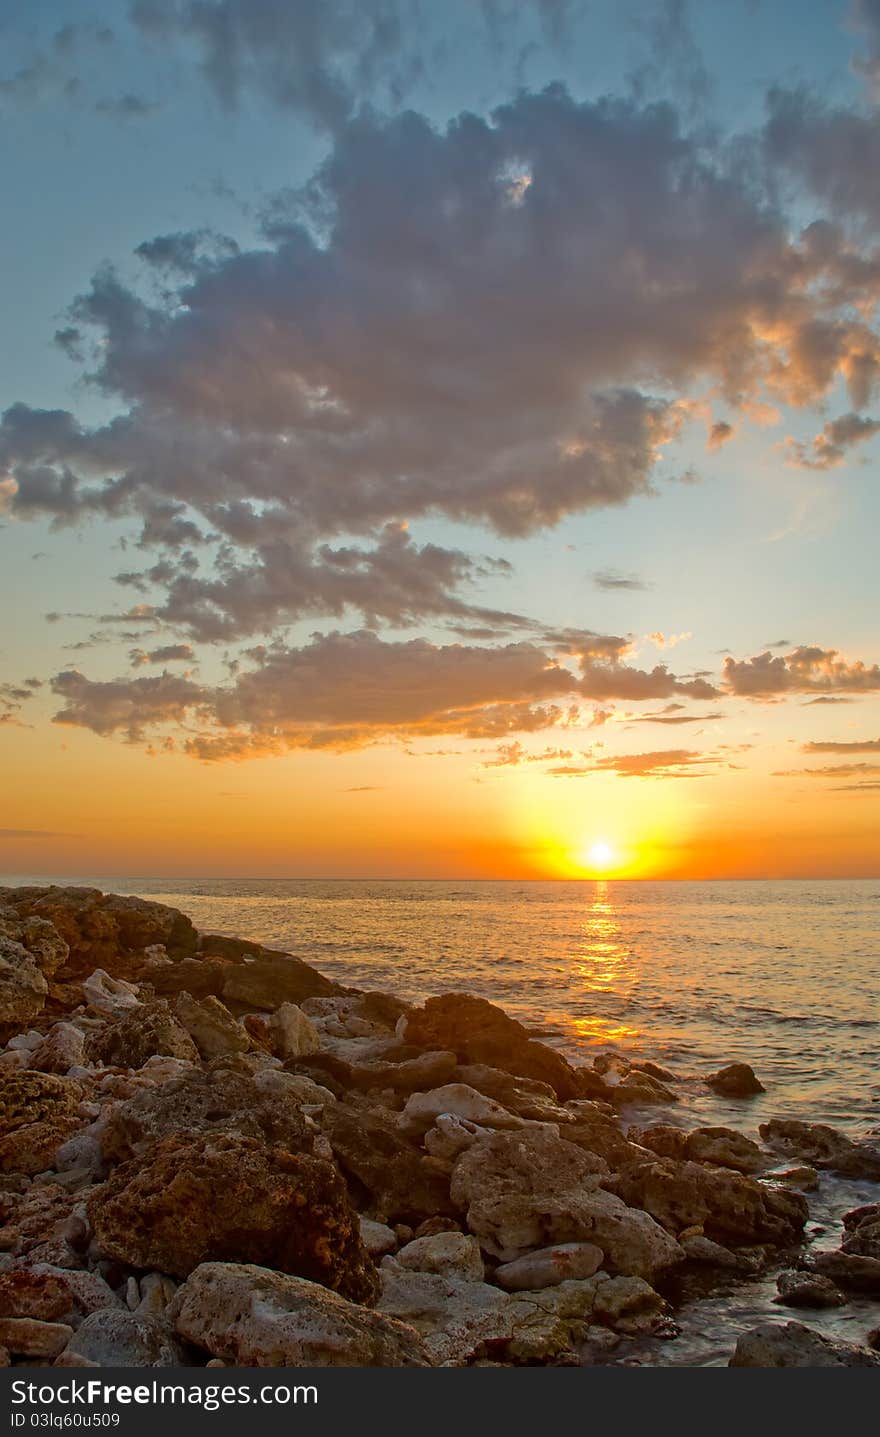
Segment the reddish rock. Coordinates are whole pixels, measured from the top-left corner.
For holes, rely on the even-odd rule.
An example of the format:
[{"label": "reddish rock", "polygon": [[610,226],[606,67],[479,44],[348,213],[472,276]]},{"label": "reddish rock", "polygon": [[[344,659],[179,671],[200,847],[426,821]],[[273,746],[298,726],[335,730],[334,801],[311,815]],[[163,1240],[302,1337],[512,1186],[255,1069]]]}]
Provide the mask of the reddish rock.
[{"label": "reddish rock", "polygon": [[33,1174],[50,1167],[56,1148],[84,1124],[78,1113],[83,1091],[78,1083],[50,1074],[24,1070],[10,1073],[0,1073],[0,1171]]},{"label": "reddish rock", "polygon": [[195,1063],[199,1062],[200,1054],[188,1032],[174,1016],[166,1000],[161,999],[149,1002],[132,1009],[121,1018],[108,1024],[89,1036],[86,1046],[87,1059],[91,1064],[139,1069],[154,1055],[170,1056]]},{"label": "reddish rock", "polygon": [[376,1112],[337,1103],[325,1107],[321,1115],[321,1126],[346,1177],[365,1193],[378,1214],[386,1221],[410,1221],[416,1224],[430,1217],[455,1214],[457,1210],[449,1197],[449,1176],[402,1136],[393,1120]]}]

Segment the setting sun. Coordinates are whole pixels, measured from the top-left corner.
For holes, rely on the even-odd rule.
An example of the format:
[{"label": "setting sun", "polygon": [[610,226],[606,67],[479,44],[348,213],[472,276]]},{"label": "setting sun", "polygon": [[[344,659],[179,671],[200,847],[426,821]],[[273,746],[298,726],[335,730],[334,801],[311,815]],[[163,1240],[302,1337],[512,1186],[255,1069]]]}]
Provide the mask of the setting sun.
[{"label": "setting sun", "polygon": [[615,853],[611,846],[603,840],[598,840],[591,845],[586,854],[587,862],[590,868],[605,870],[612,866],[615,860]]}]

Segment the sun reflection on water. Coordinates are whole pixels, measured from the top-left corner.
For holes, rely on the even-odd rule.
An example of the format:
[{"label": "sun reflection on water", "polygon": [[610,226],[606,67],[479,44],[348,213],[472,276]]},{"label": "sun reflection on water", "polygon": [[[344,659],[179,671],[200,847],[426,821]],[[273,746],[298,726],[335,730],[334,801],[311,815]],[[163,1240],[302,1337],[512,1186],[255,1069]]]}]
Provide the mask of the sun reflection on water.
[{"label": "sun reflection on water", "polygon": [[641,1036],[641,1030],[625,1021],[626,1010],[631,1006],[631,998],[640,978],[631,950],[622,940],[622,930],[616,918],[609,881],[598,879],[584,921],[582,934],[572,956],[571,982],[574,993],[583,993],[583,1013],[559,1015],[559,1020],[572,1036],[583,1043],[636,1045]]}]

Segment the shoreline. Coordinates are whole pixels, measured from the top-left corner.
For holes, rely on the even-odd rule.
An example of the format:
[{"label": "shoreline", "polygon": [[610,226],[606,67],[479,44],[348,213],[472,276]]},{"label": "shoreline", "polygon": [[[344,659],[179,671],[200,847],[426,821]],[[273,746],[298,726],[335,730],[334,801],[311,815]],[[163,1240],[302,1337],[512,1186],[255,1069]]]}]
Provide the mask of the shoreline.
[{"label": "shoreline", "polygon": [[[12,1365],[307,1366],[628,1365],[641,1343],[675,1343],[691,1305],[730,1284],[778,1279],[779,1321],[741,1335],[730,1365],[880,1365],[867,1328],[859,1346],[822,1336],[808,1315],[872,1303],[880,1311],[880,1144],[816,1124],[769,1118],[756,1141],[732,1127],[683,1128],[670,1121],[682,1077],[650,1063],[597,1052],[592,1065],[575,1065],[486,999],[447,993],[413,1006],[390,994],[348,988],[291,955],[221,934],[199,934],[185,915],[160,903],[81,888],[31,885],[0,890],[0,1091],[0,1343]],[[870,1185],[871,1200],[844,1217],[837,1250],[809,1246],[809,1194],[829,1172]],[[741,1105],[744,1127],[752,1095],[763,1090],[747,1064],[700,1077]]]}]

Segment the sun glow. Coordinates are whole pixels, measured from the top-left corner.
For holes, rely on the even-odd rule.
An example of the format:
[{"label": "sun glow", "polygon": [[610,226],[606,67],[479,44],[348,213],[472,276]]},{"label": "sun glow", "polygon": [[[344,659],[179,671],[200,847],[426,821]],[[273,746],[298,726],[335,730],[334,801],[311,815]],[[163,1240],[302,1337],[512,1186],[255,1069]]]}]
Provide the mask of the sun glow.
[{"label": "sun glow", "polygon": [[586,864],[592,870],[606,871],[614,866],[616,855],[611,845],[604,840],[596,840],[588,849],[585,854]]}]

